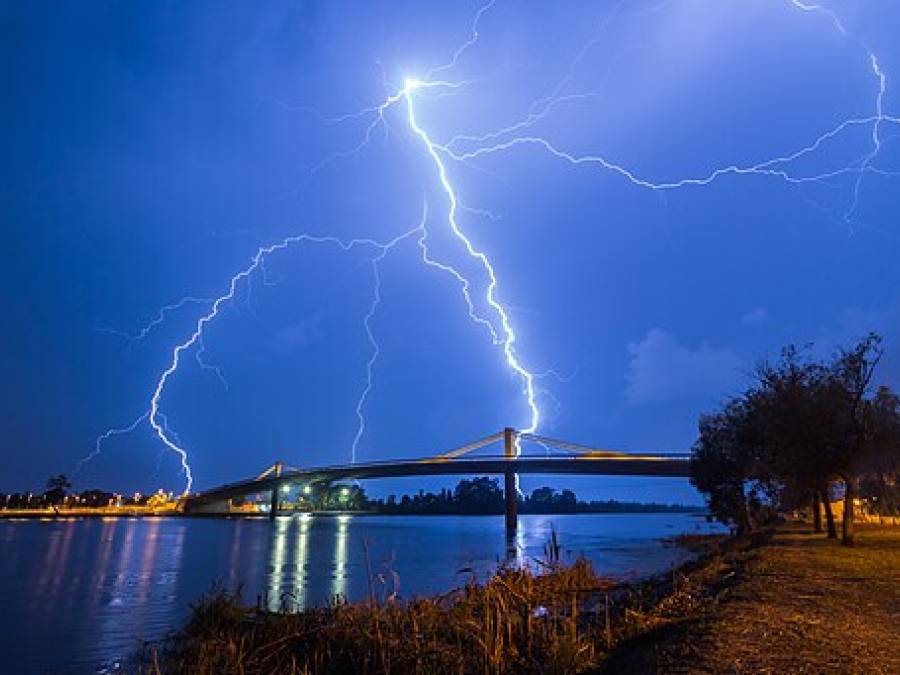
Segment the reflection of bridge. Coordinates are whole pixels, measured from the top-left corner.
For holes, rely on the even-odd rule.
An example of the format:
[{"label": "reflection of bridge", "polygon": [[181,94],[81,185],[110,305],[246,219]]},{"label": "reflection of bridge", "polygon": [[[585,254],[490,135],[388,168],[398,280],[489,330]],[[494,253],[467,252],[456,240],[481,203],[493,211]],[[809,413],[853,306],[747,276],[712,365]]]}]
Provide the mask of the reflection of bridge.
[{"label": "reflection of bridge", "polygon": [[[185,510],[197,512],[221,510],[233,498],[266,492],[271,493],[272,516],[277,512],[278,492],[286,486],[324,484],[343,480],[449,475],[505,475],[506,524],[508,534],[514,534],[517,526],[516,474],[625,475],[667,477],[687,477],[689,473],[688,456],[683,454],[637,454],[604,450],[530,434],[524,434],[508,428],[498,433],[436,456],[420,459],[405,459],[303,469],[288,468],[278,462],[257,477],[218,487],[188,497]],[[466,457],[470,453],[503,440],[503,455],[482,455]],[[540,446],[546,453],[542,456],[528,456],[523,453],[524,443]]]}]

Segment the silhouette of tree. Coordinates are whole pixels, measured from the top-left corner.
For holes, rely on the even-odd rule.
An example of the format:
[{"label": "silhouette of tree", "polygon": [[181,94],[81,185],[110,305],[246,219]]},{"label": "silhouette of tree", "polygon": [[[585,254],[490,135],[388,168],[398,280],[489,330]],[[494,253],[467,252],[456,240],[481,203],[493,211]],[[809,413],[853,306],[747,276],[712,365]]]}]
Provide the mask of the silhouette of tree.
[{"label": "silhouette of tree", "polygon": [[59,474],[48,479],[46,483],[46,489],[44,496],[47,502],[52,505],[56,505],[62,502],[68,494],[68,490],[73,486],[65,475]]},{"label": "silhouette of tree", "polygon": [[881,388],[873,396],[871,390],[874,373],[882,355],[881,337],[870,334],[848,349],[843,349],[829,362],[808,361],[794,346],[784,349],[777,363],[762,362],[754,371],[755,383],[742,395],[729,401],[718,413],[701,416],[699,437],[693,449],[692,483],[706,495],[710,509],[717,518],[736,527],[742,533],[752,529],[770,508],[794,509],[803,504],[824,502],[830,537],[837,537],[829,497],[829,483],[838,478],[845,484],[842,544],[853,544],[854,503],[861,477],[880,473],[884,487],[896,482],[900,458],[900,401],[889,389]]},{"label": "silhouette of tree", "polygon": [[851,348],[842,350],[832,368],[832,410],[822,411],[832,414],[832,425],[838,426],[830,464],[833,471],[843,479],[845,484],[842,530],[842,543],[852,546],[854,539],[854,502],[859,474],[862,468],[877,449],[876,437],[880,430],[876,430],[878,417],[874,401],[867,400],[876,368],[883,355],[882,338],[872,333]]},{"label": "silhouette of tree", "polygon": [[753,457],[749,449],[754,445],[750,440],[753,434],[747,402],[738,398],[727,403],[720,413],[701,416],[699,427],[699,437],[693,448],[690,482],[701,492],[705,494],[710,511],[721,523],[735,527],[739,535],[747,533],[751,527],[746,488],[754,472]]},{"label": "silhouette of tree", "polygon": [[460,512],[469,513],[502,513],[504,509],[504,500],[503,493],[499,486],[499,480],[485,477],[478,477],[470,480],[461,480],[454,491],[454,501]]}]

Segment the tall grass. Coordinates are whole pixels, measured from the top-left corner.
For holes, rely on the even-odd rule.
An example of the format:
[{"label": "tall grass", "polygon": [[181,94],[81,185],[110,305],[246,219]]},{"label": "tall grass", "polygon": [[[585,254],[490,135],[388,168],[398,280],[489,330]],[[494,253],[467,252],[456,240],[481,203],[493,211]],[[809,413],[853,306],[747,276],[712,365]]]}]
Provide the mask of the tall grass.
[{"label": "tall grass", "polygon": [[541,574],[526,568],[503,567],[482,585],[474,581],[445,595],[400,602],[386,589],[379,602],[370,588],[368,601],[353,603],[338,600],[328,606],[297,612],[269,612],[242,604],[239,594],[216,588],[197,602],[185,627],[161,644],[148,647],[141,658],[140,673],[253,674],[267,673],[341,675],[349,673],[386,674],[488,673],[492,675],[573,673],[591,671],[602,664],[612,649],[656,627],[692,613],[705,595],[718,593],[712,581],[721,571],[721,557],[712,541],[701,560],[637,585],[621,585],[598,575],[583,557],[568,566],[559,562],[560,548],[554,537],[548,544]]},{"label": "tall grass", "polygon": [[243,606],[238,595],[220,589],[207,594],[195,605],[189,623],[162,648],[147,655],[143,672],[188,673],[399,673],[573,673],[597,663],[597,646],[604,632],[605,598],[613,583],[597,575],[588,562],[582,558],[570,566],[553,565],[551,571],[538,575],[527,569],[502,568],[484,584],[470,582],[463,588],[440,597],[415,599],[406,603],[342,602],[297,613],[270,613]]}]

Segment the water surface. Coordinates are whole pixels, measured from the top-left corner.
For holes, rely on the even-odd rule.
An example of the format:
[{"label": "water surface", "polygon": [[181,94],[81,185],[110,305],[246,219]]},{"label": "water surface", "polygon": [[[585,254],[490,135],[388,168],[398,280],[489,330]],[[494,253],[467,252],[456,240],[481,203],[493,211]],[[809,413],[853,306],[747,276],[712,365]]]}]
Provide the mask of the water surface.
[{"label": "water surface", "polygon": [[[397,591],[403,597],[441,592],[460,585],[473,575],[483,578],[507,555],[502,516],[306,516],[280,517],[273,523],[265,519],[124,518],[41,521],[0,521],[0,629],[0,669],[4,672],[94,672],[112,669],[134,651],[140,639],[156,639],[185,619],[191,602],[218,581],[230,588],[241,587],[246,602],[294,608],[326,602],[336,594],[359,600],[369,593],[369,569],[375,578],[373,590],[380,595]],[[713,529],[700,517],[682,514],[585,514],[581,515],[521,516],[516,551],[520,560],[541,557],[554,527],[566,560],[584,553],[601,573],[619,578],[632,578],[664,571],[686,558],[685,552],[660,540],[684,532],[707,532]]]}]

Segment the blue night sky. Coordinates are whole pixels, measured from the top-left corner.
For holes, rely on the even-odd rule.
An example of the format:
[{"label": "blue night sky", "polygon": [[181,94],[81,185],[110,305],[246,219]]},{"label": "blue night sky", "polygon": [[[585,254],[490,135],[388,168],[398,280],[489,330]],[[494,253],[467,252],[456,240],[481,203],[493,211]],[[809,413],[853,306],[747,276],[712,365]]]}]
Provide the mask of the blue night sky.
[{"label": "blue night sky", "polygon": [[[161,308],[184,297],[215,298],[228,292],[231,276],[250,265],[258,248],[297,234],[386,242],[419,226],[426,203],[429,256],[469,279],[474,311],[503,335],[498,315],[484,301],[489,277],[449,228],[449,200],[424,142],[410,128],[406,98],[375,112],[411,78],[449,81],[455,86],[419,87],[410,93],[418,124],[436,145],[459,203],[457,223],[497,272],[496,297],[509,314],[518,359],[536,378],[541,433],[597,446],[635,451],[685,451],[694,440],[698,415],[740,389],[753,362],[786,344],[814,342],[818,354],[875,329],[888,340],[882,380],[900,387],[900,173],[900,2],[823,2],[819,9],[782,0],[648,0],[546,3],[497,0],[471,29],[480,4],[464,2],[18,2],[0,1],[2,103],[0,107],[3,337],[0,490],[40,489],[50,473],[73,473],[104,430],[128,426],[148,410],[158,380],[210,304],[187,302],[151,325]],[[348,462],[358,422],[355,411],[373,352],[363,324],[374,294],[373,247],[306,242],[273,252],[204,328],[203,343],[186,350],[159,398],[169,433],[188,453],[198,489],[258,473],[276,459],[307,466]],[[424,263],[416,232],[379,259],[381,301],[369,323],[379,347],[357,460],[430,455],[508,426],[527,427],[530,416],[521,385],[485,326],[472,321],[454,275]],[[76,488],[183,490],[179,461],[144,421],[128,434],[112,435],[75,476]],[[526,491],[543,483],[575,488],[581,496],[698,501],[686,480],[522,478]],[[440,488],[453,480],[370,483],[374,494]],[[706,177],[728,166],[758,169]],[[815,146],[790,161],[761,164]]]}]

